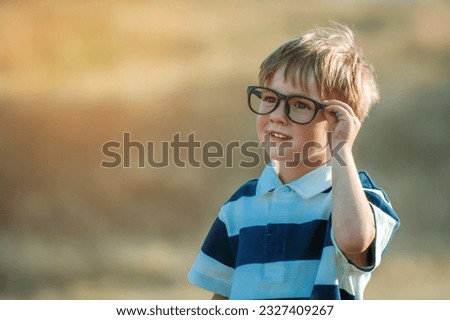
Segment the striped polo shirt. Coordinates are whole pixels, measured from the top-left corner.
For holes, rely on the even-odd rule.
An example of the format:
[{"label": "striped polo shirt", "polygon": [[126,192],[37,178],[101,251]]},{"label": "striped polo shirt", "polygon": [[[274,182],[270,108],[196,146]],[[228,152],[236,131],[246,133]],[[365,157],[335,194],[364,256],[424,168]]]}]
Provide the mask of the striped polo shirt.
[{"label": "striped polo shirt", "polygon": [[188,280],[195,285],[215,293],[235,299],[362,299],[364,289],[375,267],[378,266],[400,222],[383,190],[377,188],[366,172],[360,172],[359,176],[365,193],[373,211],[376,227],[376,239],[369,256],[371,266],[367,268],[359,268],[346,258],[335,243],[331,219],[332,201],[332,187],[331,166],[324,165],[287,184],[282,184],[273,167],[269,165],[264,170],[259,179],[250,180],[240,187],[222,207],[207,236],[188,275]]}]

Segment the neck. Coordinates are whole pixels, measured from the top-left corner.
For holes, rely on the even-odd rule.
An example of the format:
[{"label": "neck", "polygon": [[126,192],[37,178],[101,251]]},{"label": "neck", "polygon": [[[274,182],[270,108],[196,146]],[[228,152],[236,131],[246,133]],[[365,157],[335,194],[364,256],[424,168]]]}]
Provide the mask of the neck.
[{"label": "neck", "polygon": [[328,162],[328,159],[316,159],[315,161],[307,164],[303,163],[304,162],[297,163],[278,161],[277,164],[277,171],[279,179],[285,184],[286,184],[298,179],[303,176]]}]

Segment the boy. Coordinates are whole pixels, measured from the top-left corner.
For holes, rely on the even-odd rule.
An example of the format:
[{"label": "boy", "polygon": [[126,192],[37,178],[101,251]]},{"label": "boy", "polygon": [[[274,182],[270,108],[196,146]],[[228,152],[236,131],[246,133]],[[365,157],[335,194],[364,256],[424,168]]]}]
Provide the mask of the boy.
[{"label": "boy", "polygon": [[379,264],[399,223],[399,219],[393,210],[385,193],[375,185],[366,173],[357,171],[352,154],[352,147],[362,122],[371,107],[378,99],[378,90],[372,68],[354,43],[352,31],[344,26],[336,24],[331,27],[314,29],[283,44],[265,59],[260,68],[259,86],[248,86],[248,103],[251,110],[257,114],[256,124],[258,137],[273,163],[265,168],[260,178],[249,181],[240,187],[222,207],[188,275],[190,282],[214,293],[214,299],[362,299],[364,289],[373,271]]}]

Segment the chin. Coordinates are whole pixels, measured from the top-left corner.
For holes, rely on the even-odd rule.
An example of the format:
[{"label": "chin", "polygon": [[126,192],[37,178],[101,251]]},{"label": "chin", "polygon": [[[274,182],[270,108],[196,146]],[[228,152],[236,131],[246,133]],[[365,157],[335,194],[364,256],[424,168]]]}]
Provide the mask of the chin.
[{"label": "chin", "polygon": [[269,156],[271,160],[280,162],[284,163],[293,162],[301,162],[302,160],[301,153],[299,153],[295,154],[291,152],[287,152],[283,154],[280,154],[280,153],[273,150],[271,150],[270,154],[268,151]]},{"label": "chin", "polygon": [[313,168],[317,167],[327,162],[326,156],[323,154],[304,155],[299,152],[297,153],[290,152],[283,155],[279,154],[280,153],[272,151],[271,153],[267,153],[272,161],[276,161],[281,164],[284,163],[286,167],[294,168],[305,164]]}]

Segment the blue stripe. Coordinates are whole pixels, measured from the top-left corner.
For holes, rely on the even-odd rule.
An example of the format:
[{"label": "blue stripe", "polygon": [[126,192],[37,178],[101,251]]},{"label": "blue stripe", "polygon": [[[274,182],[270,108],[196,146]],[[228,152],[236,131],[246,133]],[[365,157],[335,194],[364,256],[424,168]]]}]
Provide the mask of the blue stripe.
[{"label": "blue stripe", "polygon": [[241,229],[239,235],[234,237],[233,241],[237,246],[238,255],[236,262],[236,267],[243,265],[255,263],[267,263],[281,261],[306,260],[320,260],[322,252],[322,248],[326,245],[331,245],[331,240],[329,234],[328,220],[315,220],[301,224],[269,224],[266,226],[256,226]]},{"label": "blue stripe", "polygon": [[287,298],[298,297],[309,297],[318,272],[318,268],[321,261],[317,260],[303,260],[299,261],[285,261],[263,264],[249,264],[238,267],[233,275],[233,283],[230,295],[230,299],[263,299],[275,297]]},{"label": "blue stripe", "polygon": [[356,299],[355,295],[350,294],[350,293],[343,289],[339,289],[340,295],[340,300],[356,300]]},{"label": "blue stripe", "polygon": [[229,236],[235,236],[244,228],[255,226],[264,226],[269,223],[278,224],[289,223],[300,224],[315,220],[329,220],[331,209],[331,194],[320,194],[313,199],[309,200],[307,204],[301,201],[295,192],[280,195],[281,197],[268,193],[262,196],[258,195],[253,197],[242,197],[237,201],[226,204],[220,211],[218,217],[225,222]]},{"label": "blue stripe", "polygon": [[235,257],[227,231],[226,226],[220,219],[216,218],[205,240],[201,249],[203,253],[229,267],[234,268],[235,264]]},{"label": "blue stripe", "polygon": [[326,229],[324,242],[323,246],[324,248],[329,246],[333,246],[333,243],[331,237],[332,221],[332,217],[330,212],[330,217],[328,221],[327,220],[327,225]]},{"label": "blue stripe", "polygon": [[396,224],[392,232],[391,239],[395,231],[399,228],[400,224],[400,220],[399,218],[393,209],[389,204],[390,202],[388,198],[386,193],[380,188],[375,185],[373,181],[367,173],[363,171],[359,172],[359,177],[363,186],[363,188],[377,190],[383,193],[383,197],[376,193],[369,190],[364,190],[367,199],[371,203],[379,208],[388,215],[395,220]]},{"label": "blue stripe", "polygon": [[341,289],[336,285],[314,285],[312,292],[312,293],[309,299],[314,300],[355,300],[355,296],[342,289]]},{"label": "blue stripe", "polygon": [[323,247],[332,246],[332,242],[330,234],[331,226],[331,222],[324,220],[316,220],[301,224],[269,224],[265,226],[258,226],[243,228],[238,235],[229,237],[224,222],[217,218],[214,222],[205,240],[201,249],[203,253],[229,267],[234,268],[242,265],[256,263],[265,263],[281,261],[306,260],[319,260],[321,256]]},{"label": "blue stripe", "polygon": [[384,190],[375,185],[375,184],[368,174],[364,171],[360,171],[359,173],[359,177],[363,188],[369,189],[373,189],[381,191],[384,197],[387,202],[390,202],[387,195]]},{"label": "blue stripe", "polygon": [[391,217],[397,222],[397,224],[396,228],[397,228],[399,223],[399,219],[397,215],[393,209],[381,196],[376,193],[369,190],[364,190],[366,197],[370,203],[371,202],[374,205],[381,209],[382,211],[386,213]]},{"label": "blue stripe", "polygon": [[254,179],[247,182],[240,187],[230,198],[225,204],[231,202],[235,201],[244,196],[249,197],[255,196],[256,194],[256,189],[258,181],[258,179]]},{"label": "blue stripe", "polygon": [[343,289],[341,289],[336,285],[315,285],[313,288],[312,295],[309,297],[299,297],[291,298],[293,297],[286,298],[278,297],[264,300],[356,300],[356,297]]},{"label": "blue stripe", "polygon": [[329,193],[332,189],[332,187],[329,187],[329,188],[321,192],[324,193]]}]

